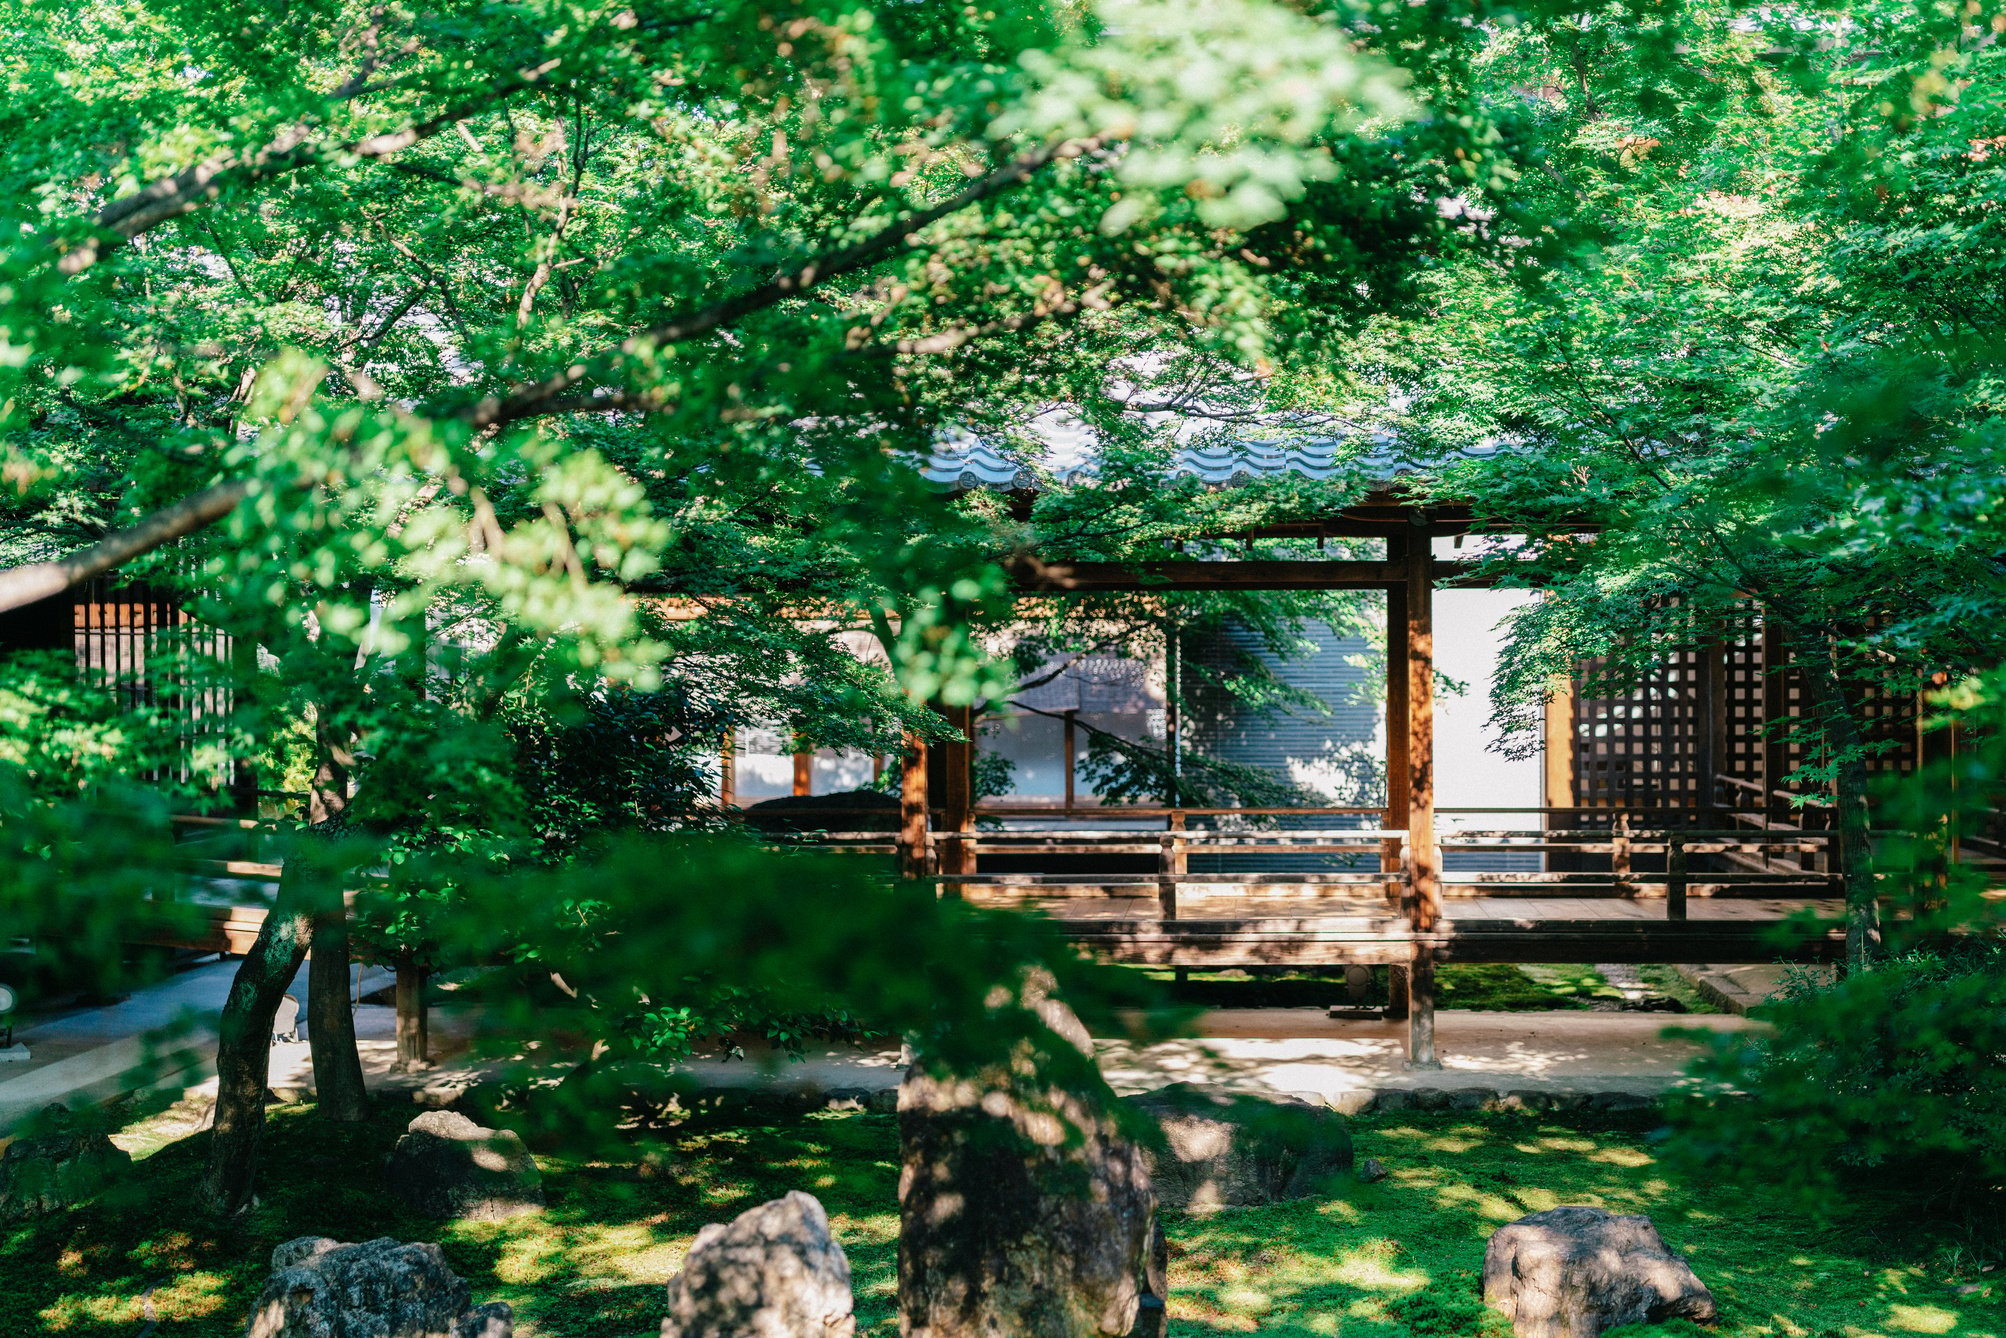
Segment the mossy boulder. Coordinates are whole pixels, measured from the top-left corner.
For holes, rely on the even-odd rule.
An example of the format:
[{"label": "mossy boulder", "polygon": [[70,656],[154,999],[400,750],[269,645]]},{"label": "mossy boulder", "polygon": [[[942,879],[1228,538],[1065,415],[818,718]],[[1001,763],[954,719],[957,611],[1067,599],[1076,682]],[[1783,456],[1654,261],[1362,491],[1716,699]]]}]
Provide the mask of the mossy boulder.
[{"label": "mossy boulder", "polygon": [[1354,1154],[1347,1122],[1336,1110],[1291,1097],[1271,1097],[1194,1084],[1176,1084],[1128,1099],[1131,1106],[1154,1122],[1162,1137],[1145,1139],[1143,1148],[1160,1203],[1166,1208],[1202,1211],[1225,1207],[1276,1203],[1324,1195],[1353,1170]]}]

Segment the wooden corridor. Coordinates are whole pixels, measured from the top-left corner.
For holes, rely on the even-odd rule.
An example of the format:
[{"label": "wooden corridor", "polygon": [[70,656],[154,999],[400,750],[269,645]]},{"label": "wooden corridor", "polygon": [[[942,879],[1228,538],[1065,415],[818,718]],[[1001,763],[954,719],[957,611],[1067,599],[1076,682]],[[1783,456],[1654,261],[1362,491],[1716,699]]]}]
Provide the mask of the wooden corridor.
[{"label": "wooden corridor", "polygon": [[[1434,592],[1440,584],[1473,582],[1470,564],[1435,557],[1434,540],[1482,530],[1481,520],[1456,507],[1421,508],[1385,493],[1314,523],[1313,535],[1377,539],[1383,560],[1170,560],[1129,564],[1020,561],[1013,572],[1024,597],[1091,591],[1373,589],[1385,591],[1388,635],[1385,682],[1387,803],[1379,809],[1210,812],[1183,808],[984,812],[973,802],[973,712],[940,707],[963,737],[931,748],[914,739],[903,761],[898,835],[826,833],[818,844],[895,855],[903,877],[937,879],[944,895],[1050,913],[1079,945],[1111,960],[1175,968],[1388,965],[1405,1000],[1411,1064],[1436,1068],[1434,967],[1441,962],[1758,962],[1829,959],[1842,948],[1836,845],[1781,794],[1792,761],[1773,736],[1757,743],[1759,775],[1727,778],[1726,767],[1789,706],[1780,660],[1766,637],[1752,677],[1738,651],[1704,655],[1649,691],[1653,702],[1682,701],[1689,718],[1653,722],[1637,702],[1603,704],[1600,720],[1586,729],[1572,688],[1558,684],[1547,713],[1546,807],[1520,814],[1534,830],[1440,831],[1436,806]],[[1538,871],[1485,874],[1458,871],[1454,853],[1479,849],[1537,855]],[[1759,696],[1759,710],[1711,704],[1726,687]],[[1328,831],[1288,831],[1281,822],[1323,816],[1341,821]],[[1218,872],[1223,857],[1243,857],[1245,872]],[[1272,872],[1277,854],[1294,858],[1291,872]],[[1192,870],[1197,854],[1215,871]]]}]

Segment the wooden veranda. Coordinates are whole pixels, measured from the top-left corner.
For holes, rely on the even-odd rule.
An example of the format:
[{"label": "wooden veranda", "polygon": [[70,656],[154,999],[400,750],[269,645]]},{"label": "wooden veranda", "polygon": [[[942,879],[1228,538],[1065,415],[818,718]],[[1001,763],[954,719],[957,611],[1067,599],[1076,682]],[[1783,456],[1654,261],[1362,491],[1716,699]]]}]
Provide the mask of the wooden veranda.
[{"label": "wooden veranda", "polygon": [[[1478,528],[1466,510],[1424,510],[1384,497],[1315,523],[1231,538],[1379,538],[1385,556],[1358,560],[1178,560],[1124,564],[1018,561],[1013,572],[1024,596],[1100,591],[1368,589],[1386,593],[1387,803],[1374,808],[1272,810],[1078,806],[1019,808],[974,802],[972,712],[947,711],[962,739],[909,751],[903,762],[898,833],[819,833],[820,844],[896,856],[903,876],[937,879],[945,896],[1039,909],[1061,920],[1077,943],[1113,961],[1183,968],[1376,965],[1393,968],[1393,1015],[1408,1019],[1410,1063],[1435,1068],[1435,967],[1442,962],[1740,963],[1834,958],[1843,946],[1836,852],[1816,798],[1787,794],[1782,780],[1794,766],[1774,721],[1791,707],[1783,663],[1760,663],[1731,683],[1738,645],[1664,670],[1679,686],[1645,685],[1632,700],[1608,701],[1561,688],[1549,705],[1545,803],[1536,809],[1457,811],[1458,829],[1439,831],[1435,766],[1435,590],[1474,583],[1471,564],[1436,557],[1433,540]],[[1510,851],[1539,856],[1534,872],[1447,871],[1445,851]],[[1784,923],[1809,910],[1820,925],[1786,936]],[[1757,764],[1736,774],[1723,765],[1747,756]],[[1728,688],[1760,699],[1752,713]],[[1263,827],[1280,819],[1317,826]]]}]

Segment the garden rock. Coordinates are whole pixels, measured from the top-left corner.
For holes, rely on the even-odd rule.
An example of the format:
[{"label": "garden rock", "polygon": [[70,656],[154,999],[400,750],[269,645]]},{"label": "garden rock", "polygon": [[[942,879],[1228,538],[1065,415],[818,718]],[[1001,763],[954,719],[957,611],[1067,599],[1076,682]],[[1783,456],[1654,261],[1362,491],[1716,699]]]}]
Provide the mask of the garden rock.
[{"label": "garden rock", "polygon": [[47,1133],[16,1139],[0,1156],[0,1222],[58,1212],[96,1194],[131,1167],[130,1155],[113,1144],[102,1132],[58,1127]]},{"label": "garden rock", "polygon": [[1647,1216],[1619,1216],[1592,1206],[1565,1206],[1529,1215],[1496,1231],[1487,1247],[1482,1278],[1483,1302],[1511,1320],[1517,1338],[1594,1338],[1607,1328],[1625,1324],[1654,1323],[1676,1318],[1709,1323],[1717,1317],[1713,1298],[1682,1257],[1671,1252]]},{"label": "garden rock", "polygon": [[1167,1338],[1167,1296],[1168,1244],[1159,1217],[1152,1222],[1149,1242],[1144,1255],[1138,1311],[1128,1338]]},{"label": "garden rock", "polygon": [[388,1171],[394,1191],[418,1213],[439,1220],[462,1219],[495,1220],[541,1209],[544,1201],[538,1168],[517,1134],[483,1127],[455,1111],[429,1111],[414,1118],[388,1158]]},{"label": "garden rock", "polygon": [[273,1273],[253,1307],[246,1338],[513,1338],[512,1308],[500,1301],[472,1308],[468,1284],[450,1270],[437,1244],[400,1242],[386,1237],[353,1245],[325,1238],[305,1237],[283,1243],[272,1252]]},{"label": "garden rock", "polygon": [[1268,1204],[1316,1196],[1352,1168],[1354,1156],[1346,1120],[1333,1109],[1292,1098],[1269,1098],[1191,1084],[1176,1084],[1131,1099],[1130,1103],[1161,1126],[1165,1146],[1144,1149],[1161,1206],[1202,1211],[1229,1206]]},{"label": "garden rock", "polygon": [[[901,1156],[898,1292],[902,1338],[1118,1338],[1136,1331],[1153,1254],[1156,1201],[1141,1150],[1120,1135],[1108,1110],[1040,1075],[1025,1055],[1015,1064],[994,1066],[968,1077],[935,1078],[915,1064],[899,1093]],[[1077,1018],[1054,1001],[1031,996],[1050,1027],[1087,1053],[1091,1043]]]},{"label": "garden rock", "polygon": [[660,1327],[660,1338],[849,1338],[855,1331],[850,1271],[846,1256],[833,1236],[823,1206],[811,1195],[796,1191],[740,1214],[730,1224],[707,1224],[697,1236],[679,1274],[668,1284],[669,1310]]}]

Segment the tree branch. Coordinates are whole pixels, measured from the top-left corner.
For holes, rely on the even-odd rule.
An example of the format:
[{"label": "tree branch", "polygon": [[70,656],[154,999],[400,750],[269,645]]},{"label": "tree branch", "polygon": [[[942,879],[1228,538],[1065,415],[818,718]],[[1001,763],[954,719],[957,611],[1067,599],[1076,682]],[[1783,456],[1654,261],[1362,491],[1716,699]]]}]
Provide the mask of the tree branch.
[{"label": "tree branch", "polygon": [[113,533],[92,546],[55,561],[31,564],[0,572],[0,613],[61,593],[225,517],[249,494],[248,481],[230,480],[210,486],[148,516],[136,525]]},{"label": "tree branch", "polygon": [[190,212],[230,188],[280,176],[320,162],[348,156],[374,160],[403,150],[530,86],[559,64],[553,58],[489,89],[477,97],[428,120],[333,147],[309,144],[304,126],[289,127],[251,155],[219,157],[159,180],[103,206],[92,220],[101,233],[61,255],[57,268],[66,275],[78,275],[151,229]]},{"label": "tree branch", "polygon": [[[620,407],[623,402],[645,408],[659,407],[617,391],[604,395],[565,395],[586,379],[593,366],[647,346],[691,339],[916,244],[915,234],[933,223],[1025,181],[1049,163],[1086,154],[1104,142],[1102,136],[1053,143],[1016,157],[943,202],[908,215],[860,242],[819,255],[737,295],[631,337],[596,358],[577,363],[552,378],[470,404],[453,415],[483,429],[546,414]],[[212,485],[79,552],[61,560],[0,571],[0,613],[57,593],[226,517],[249,492],[248,482],[228,481]],[[181,194],[162,189],[149,208],[175,208],[155,221],[163,221],[215,194],[218,173],[213,172]],[[448,126],[468,113],[459,110],[392,134],[374,137],[375,153],[391,152]],[[522,84],[547,71],[548,65],[529,73]],[[130,220],[141,216],[136,206],[125,217]],[[95,262],[96,254],[70,272]],[[506,95],[498,88],[488,100]],[[82,251],[63,257],[65,265]]]},{"label": "tree branch", "polygon": [[631,355],[647,347],[685,341],[705,334],[838,277],[863,268],[915,243],[915,234],[935,222],[1023,182],[1054,160],[1079,156],[1102,144],[1103,136],[1049,144],[1011,160],[943,202],[908,215],[857,243],[824,253],[778,273],[762,283],[686,316],[642,331],[594,358],[579,361],[548,380],[480,401],[466,415],[478,429],[548,414],[553,403],[616,355]]}]

